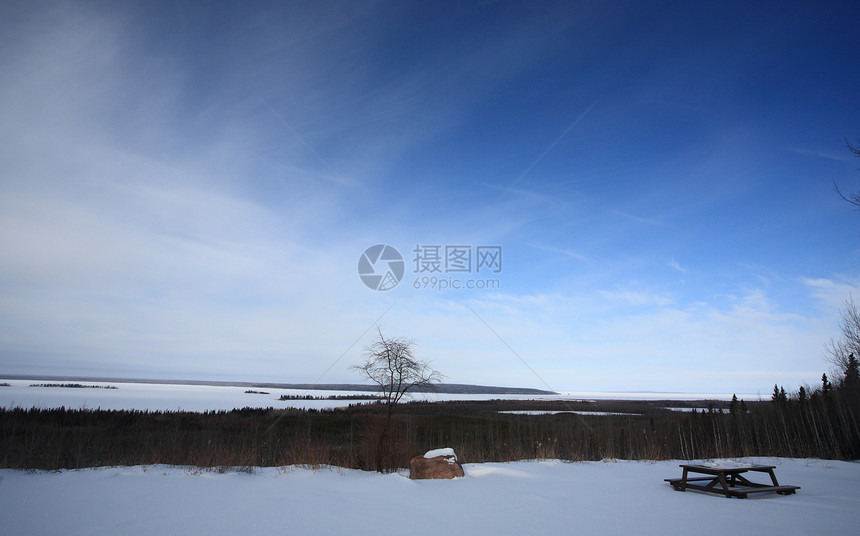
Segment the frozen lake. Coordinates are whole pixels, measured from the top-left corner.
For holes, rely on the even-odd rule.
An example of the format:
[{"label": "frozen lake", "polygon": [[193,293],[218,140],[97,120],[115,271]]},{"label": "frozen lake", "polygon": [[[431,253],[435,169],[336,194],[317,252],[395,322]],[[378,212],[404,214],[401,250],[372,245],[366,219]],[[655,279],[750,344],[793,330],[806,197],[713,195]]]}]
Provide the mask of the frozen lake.
[{"label": "frozen lake", "polygon": [[[370,395],[366,392],[284,389],[251,387],[117,382],[94,382],[63,380],[28,380],[0,378],[0,383],[10,384],[0,388],[0,407],[45,408],[65,407],[114,410],[191,411],[195,412],[226,410],[248,407],[321,409],[341,407],[363,402],[355,400],[277,400],[281,395],[324,397],[332,395]],[[672,393],[569,392],[556,395],[527,395],[420,393],[412,395],[412,400],[487,400],[491,399],[528,400],[558,400],[562,399],[585,400],[617,399],[622,400],[729,400],[732,394]],[[52,384],[74,383],[101,388],[31,387],[32,384]],[[758,395],[739,395],[747,400],[756,400]],[[247,390],[264,391],[268,394],[247,394]],[[105,389],[108,385],[117,389]]]}]

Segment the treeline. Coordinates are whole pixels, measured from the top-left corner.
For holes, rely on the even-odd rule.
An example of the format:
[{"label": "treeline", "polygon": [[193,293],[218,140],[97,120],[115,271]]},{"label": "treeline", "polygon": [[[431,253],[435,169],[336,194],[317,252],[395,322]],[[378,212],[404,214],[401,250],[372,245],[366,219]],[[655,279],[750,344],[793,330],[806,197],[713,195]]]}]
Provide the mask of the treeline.
[{"label": "treeline", "polygon": [[353,442],[349,417],[341,415],[322,415],[314,411],[245,408],[240,410],[198,413],[193,412],[121,411],[77,409],[18,409],[0,409],[0,463],[3,467],[27,469],[48,469],[161,464],[207,467],[238,467],[329,464],[351,467],[356,465],[351,456],[338,456],[339,447]]},{"label": "treeline", "polygon": [[[818,387],[801,386],[796,392],[789,394],[784,388],[775,384],[768,412],[768,425],[764,428],[762,441],[767,445],[784,444],[792,448],[788,456],[806,456],[811,452],[823,452],[834,458],[860,459],[860,367],[854,355],[850,354],[835,386],[824,373]],[[749,431],[740,426],[739,433],[748,435]],[[747,415],[742,415],[741,426],[747,419]]]},{"label": "treeline", "polygon": [[[661,460],[759,456],[781,456],[855,459],[859,456],[857,401],[849,399],[845,390],[833,388],[826,393],[811,394],[805,402],[788,395],[785,402],[762,401],[731,405],[716,402],[710,411],[672,412],[648,402],[572,403],[603,411],[611,408],[638,409],[637,415],[530,415],[498,413],[499,409],[534,409],[547,401],[488,401],[409,403],[398,407],[391,433],[383,447],[385,468],[408,467],[409,458],[436,447],[453,447],[465,463],[529,459],[598,460],[606,458]],[[309,466],[330,465],[371,470],[378,469],[378,432],[386,414],[384,404],[363,404],[335,410],[253,409],[199,413],[50,409],[0,409],[0,466],[9,468],[52,469],[100,466],[164,464],[222,468],[298,465]]]},{"label": "treeline", "polygon": [[[294,465],[311,466],[330,465],[371,470],[407,467],[410,458],[433,448],[453,447],[465,463],[530,459],[597,460],[608,458],[660,460],[773,456],[860,459],[860,372],[853,354],[834,385],[825,374],[819,387],[804,386],[791,393],[776,385],[770,401],[707,402],[520,400],[417,402],[397,405],[390,433],[382,434],[388,408],[383,403],[357,404],[331,410],[255,409],[209,412],[169,412],[0,408],[0,467],[27,469],[56,469],[100,466],[165,464],[217,468],[245,468]],[[568,411],[553,415],[500,413],[509,410]],[[699,407],[696,411],[682,412],[666,410],[666,406],[678,405]],[[625,415],[579,414],[575,411],[621,413]]]},{"label": "treeline", "polygon": [[118,387],[110,385],[86,385],[78,383],[46,383],[42,384],[32,384],[28,387],[53,388],[81,388],[104,389],[118,389]]}]

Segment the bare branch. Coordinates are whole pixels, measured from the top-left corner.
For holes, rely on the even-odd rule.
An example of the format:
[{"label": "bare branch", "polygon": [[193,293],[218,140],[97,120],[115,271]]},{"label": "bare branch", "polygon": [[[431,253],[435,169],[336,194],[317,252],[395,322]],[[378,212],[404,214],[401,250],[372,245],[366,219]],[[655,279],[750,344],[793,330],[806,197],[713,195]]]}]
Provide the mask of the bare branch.
[{"label": "bare branch", "polygon": [[860,193],[856,192],[851,192],[846,196],[840,189],[835,181],[833,181],[833,185],[838,195],[845,201],[849,203],[855,207],[855,210],[860,210]]},{"label": "bare branch", "polygon": [[846,146],[855,156],[860,157],[860,138],[857,139],[857,143],[858,145],[856,147],[851,144],[847,138],[844,138],[845,144]]},{"label": "bare branch", "polygon": [[[835,181],[832,182],[836,191],[840,198],[854,206],[856,210],[860,210],[860,192],[852,192],[846,195],[842,192]],[[857,157],[860,157],[860,138],[857,139],[857,145],[852,145],[850,141],[846,138],[844,138],[845,144],[849,151]]]}]

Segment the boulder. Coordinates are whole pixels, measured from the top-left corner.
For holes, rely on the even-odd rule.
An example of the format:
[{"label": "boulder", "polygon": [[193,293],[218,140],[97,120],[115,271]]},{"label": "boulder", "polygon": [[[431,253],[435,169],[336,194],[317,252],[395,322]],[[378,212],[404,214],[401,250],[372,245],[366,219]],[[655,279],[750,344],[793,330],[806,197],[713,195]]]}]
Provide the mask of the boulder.
[{"label": "boulder", "polygon": [[438,449],[429,451],[422,456],[416,456],[410,460],[410,479],[448,479],[464,476],[464,471],[456,456],[455,452],[450,448]]}]

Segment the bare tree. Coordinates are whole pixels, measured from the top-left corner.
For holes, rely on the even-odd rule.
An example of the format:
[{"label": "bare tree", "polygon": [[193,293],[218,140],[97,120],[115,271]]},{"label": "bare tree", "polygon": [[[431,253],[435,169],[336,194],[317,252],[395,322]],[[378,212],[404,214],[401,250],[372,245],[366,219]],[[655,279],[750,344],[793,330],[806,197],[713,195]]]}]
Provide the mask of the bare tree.
[{"label": "bare tree", "polygon": [[825,346],[825,350],[827,359],[835,366],[842,375],[849,369],[849,361],[852,354],[855,356],[860,355],[860,311],[854,303],[852,297],[844,302],[844,308],[840,311],[841,316],[839,324],[841,334],[838,339],[832,339]]},{"label": "bare tree", "polygon": [[434,390],[436,386],[445,376],[430,367],[430,362],[415,359],[413,351],[414,340],[402,337],[387,338],[383,335],[381,328],[377,326],[377,340],[364,349],[365,363],[353,367],[365,378],[369,380],[377,386],[390,413],[409,390]]},{"label": "bare tree", "polygon": [[[860,312],[853,302],[853,297],[844,302],[845,307],[841,311],[840,327],[841,335],[838,339],[832,339],[825,345],[826,359],[836,366],[838,372],[842,374],[848,374],[852,367],[851,358],[856,355],[860,356]],[[838,195],[845,201],[853,206],[856,210],[860,210],[860,192],[850,192],[846,195],[840,189],[834,180],[834,187]],[[853,145],[846,137],[845,144],[848,150],[856,157],[860,157],[860,138],[857,139],[857,146]]]},{"label": "bare tree", "polygon": [[384,424],[379,432],[376,456],[377,471],[382,472],[385,440],[388,434],[394,408],[410,390],[435,390],[436,386],[445,376],[433,369],[428,361],[417,360],[413,352],[414,340],[402,337],[386,338],[383,334],[381,328],[377,325],[377,339],[364,349],[365,363],[353,366],[363,377],[376,385],[383,398],[386,409]]}]

